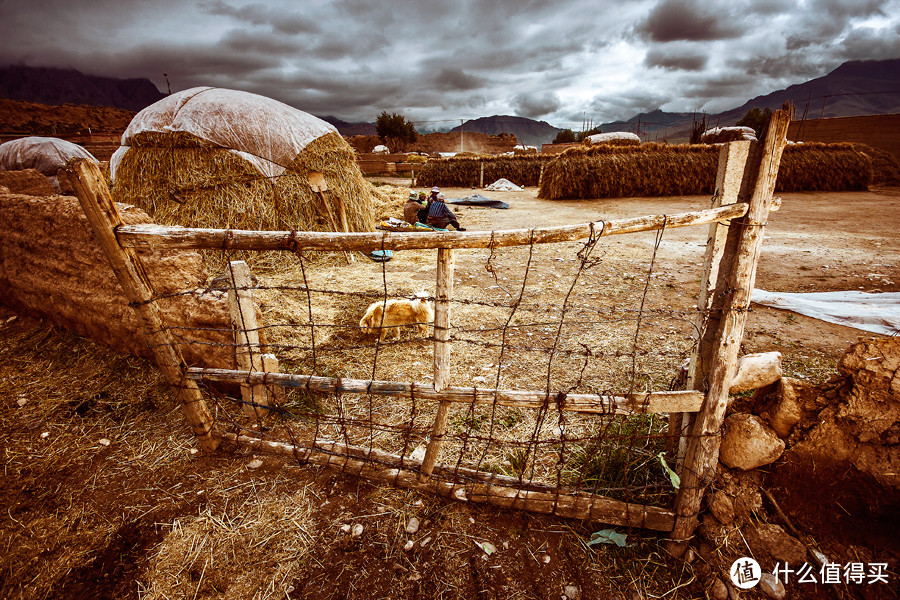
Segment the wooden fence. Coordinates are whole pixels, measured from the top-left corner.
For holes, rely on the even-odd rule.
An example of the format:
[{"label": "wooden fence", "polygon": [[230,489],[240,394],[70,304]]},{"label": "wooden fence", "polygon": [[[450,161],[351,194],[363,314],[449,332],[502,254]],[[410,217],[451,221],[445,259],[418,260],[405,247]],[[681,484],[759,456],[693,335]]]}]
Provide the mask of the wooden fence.
[{"label": "wooden fence", "polygon": [[[157,364],[176,395],[189,424],[204,449],[213,452],[223,440],[395,485],[459,499],[620,525],[642,527],[669,533],[674,553],[682,551],[695,530],[703,492],[714,476],[726,404],[741,342],[763,236],[790,114],[777,110],[763,143],[737,142],[722,146],[714,207],[702,211],[524,230],[432,233],[409,232],[335,233],[220,230],[142,225],[123,226],[99,170],[90,162],[73,162],[68,168],[73,187],[120,283],[151,338]],[[542,244],[585,239],[590,243],[607,236],[707,224],[709,231],[698,308],[698,343],[692,356],[687,391],[580,394],[550,390],[514,390],[449,386],[451,305],[454,299],[454,250]],[[177,248],[297,252],[326,251],[429,249],[437,250],[434,334],[433,384],[410,383],[279,373],[252,349],[260,342],[245,336],[238,341],[249,349],[237,370],[186,368],[168,325],[162,320],[137,250]],[[668,414],[672,435],[680,440],[677,467],[681,482],[673,508],[618,500],[587,491],[442,463],[440,459],[450,407],[456,402],[607,415]],[[423,457],[389,453],[372,447],[318,439],[266,440],[250,427],[228,431],[216,423],[199,384],[207,382],[241,383],[248,392],[252,413],[267,403],[267,390],[279,387],[343,394],[367,394],[438,403]],[[233,290],[247,290],[233,273]],[[253,312],[245,305],[241,314]]]}]

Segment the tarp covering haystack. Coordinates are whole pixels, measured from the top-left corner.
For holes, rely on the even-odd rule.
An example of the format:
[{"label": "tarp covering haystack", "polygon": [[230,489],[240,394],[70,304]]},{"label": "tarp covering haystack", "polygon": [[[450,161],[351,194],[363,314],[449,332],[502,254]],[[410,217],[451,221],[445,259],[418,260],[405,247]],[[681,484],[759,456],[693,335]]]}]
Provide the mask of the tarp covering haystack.
[{"label": "tarp covering haystack", "polygon": [[609,144],[614,145],[636,145],[641,143],[639,136],[633,133],[627,132],[608,132],[591,135],[585,138],[584,141],[587,145]]},{"label": "tarp covering haystack", "polygon": [[58,172],[70,159],[77,158],[87,159],[98,162],[92,154],[81,146],[68,141],[53,137],[30,136],[13,140],[0,144],[0,171],[21,171],[33,169],[47,177],[57,192],[61,191],[60,183],[58,179]]},{"label": "tarp covering haystack", "polygon": [[[608,145],[573,147],[558,155],[545,169],[537,197],[546,199],[566,199],[698,195],[712,194],[717,170],[719,146],[709,144],[673,145],[646,143],[639,146],[614,146]],[[872,180],[872,161],[867,153],[868,147],[858,144],[796,144],[785,147],[776,186],[778,192],[865,190]]]},{"label": "tarp covering haystack", "polygon": [[197,227],[275,230],[370,231],[376,227],[372,211],[372,186],[365,181],[357,166],[355,153],[333,126],[313,116],[272,99],[245,92],[201,86],[173,94],[139,112],[123,134],[122,145],[111,158],[110,172],[115,200],[140,206],[159,223]]}]

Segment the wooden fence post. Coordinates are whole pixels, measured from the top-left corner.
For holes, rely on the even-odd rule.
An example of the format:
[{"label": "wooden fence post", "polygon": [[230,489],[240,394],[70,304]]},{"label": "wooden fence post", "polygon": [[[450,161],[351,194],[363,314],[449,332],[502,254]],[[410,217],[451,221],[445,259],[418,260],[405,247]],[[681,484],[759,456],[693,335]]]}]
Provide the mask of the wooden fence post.
[{"label": "wooden fence post", "polygon": [[66,168],[66,172],[98,241],[107,257],[128,301],[134,309],[138,320],[144,331],[159,368],[174,391],[188,423],[204,450],[211,451],[217,448],[220,440],[213,435],[213,420],[201,391],[195,382],[184,377],[185,367],[182,356],[164,323],[159,309],[153,298],[153,290],[139,257],[134,249],[121,247],[116,237],[116,228],[123,223],[99,168],[95,162],[84,159],[70,161]]},{"label": "wooden fence post", "polygon": [[[702,277],[697,304],[698,311],[694,321],[694,331],[697,337],[690,359],[685,390],[706,390],[701,376],[704,370],[699,363],[701,340],[711,305],[713,288],[716,284],[719,266],[722,256],[728,228],[717,221],[710,223],[704,260]],[[715,192],[710,209],[737,203],[744,178],[750,147],[750,141],[737,141],[725,144],[720,148]],[[690,431],[695,413],[671,413],[669,419],[669,451],[677,455],[677,464],[682,465],[687,439],[684,434]]]},{"label": "wooden fence post", "polygon": [[705,488],[714,478],[719,455],[721,430],[742,337],[763,239],[763,228],[766,223],[792,111],[782,109],[773,113],[763,145],[748,161],[748,180],[753,182],[747,215],[741,221],[733,221],[728,233],[713,302],[713,310],[721,314],[707,361],[701,354],[700,360],[709,367],[709,387],[704,405],[696,417],[688,443],[681,475],[681,483],[675,506],[676,518],[668,548],[673,555],[681,556],[698,524],[698,515]]},{"label": "wooden fence post", "polygon": [[[231,318],[235,333],[235,349],[236,365],[239,370],[260,372],[264,370],[263,357],[261,353],[258,321],[255,307],[252,300],[252,284],[249,267],[245,261],[230,261],[231,286],[228,290],[228,300]],[[255,419],[261,418],[268,412],[264,409],[258,410],[258,406],[269,407],[266,388],[263,384],[252,384],[241,383],[242,410],[248,418]]]},{"label": "wooden fence post", "polygon": [[[442,391],[448,386],[450,370],[450,301],[453,295],[454,275],[454,259],[451,248],[438,248],[436,280],[434,335],[435,340],[434,353],[434,391]],[[440,401],[419,474],[419,481],[424,483],[430,478],[442,446],[451,401]]]}]

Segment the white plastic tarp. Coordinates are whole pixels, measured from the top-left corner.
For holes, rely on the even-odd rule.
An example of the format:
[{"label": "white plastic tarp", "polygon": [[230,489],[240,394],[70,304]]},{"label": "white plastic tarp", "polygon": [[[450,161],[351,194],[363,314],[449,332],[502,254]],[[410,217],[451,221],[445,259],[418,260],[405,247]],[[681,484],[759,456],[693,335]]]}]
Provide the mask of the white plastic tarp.
[{"label": "white plastic tarp", "polygon": [[88,151],[79,145],[58,138],[31,136],[13,140],[0,144],[0,170],[12,171],[16,170],[35,169],[47,176],[56,177],[59,168],[65,165],[71,158],[83,158],[98,162],[96,158]]},{"label": "white plastic tarp", "polygon": [[627,140],[640,142],[639,136],[633,133],[627,132],[609,132],[605,133],[595,134],[587,137],[587,141],[591,144],[598,144],[610,141],[623,140]]},{"label": "white plastic tarp", "polygon": [[521,191],[524,189],[504,178],[501,178],[496,181],[485,188],[485,190],[490,191]]},{"label": "white plastic tarp", "polygon": [[184,132],[234,152],[254,165],[263,174],[270,177],[282,174],[289,163],[312,141],[326,134],[337,131],[334,126],[314,116],[270,98],[246,92],[212,87],[197,87],[170,95],[139,112],[132,120],[122,137],[122,146],[114,153],[110,166],[111,177],[115,178],[115,170],[127,150],[130,138],[144,132]]},{"label": "white plastic tarp", "polygon": [[770,292],[754,288],[751,298],[752,302],[776,308],[788,310],[828,322],[886,335],[894,335],[900,332],[900,292],[882,293],[869,293],[858,291],[823,292],[813,293],[792,293]]}]

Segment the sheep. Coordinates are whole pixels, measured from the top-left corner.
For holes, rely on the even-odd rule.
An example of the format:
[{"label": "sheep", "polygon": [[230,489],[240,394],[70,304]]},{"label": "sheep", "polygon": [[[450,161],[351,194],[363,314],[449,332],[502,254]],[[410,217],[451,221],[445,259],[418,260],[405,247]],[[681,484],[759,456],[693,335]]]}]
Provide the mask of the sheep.
[{"label": "sheep", "polygon": [[418,332],[423,335],[427,334],[427,324],[434,321],[434,311],[426,293],[422,290],[409,299],[391,299],[372,303],[367,309],[359,324],[365,335],[373,335],[380,331],[380,340],[384,341],[389,335],[396,339],[400,339],[400,325],[416,325]]}]

